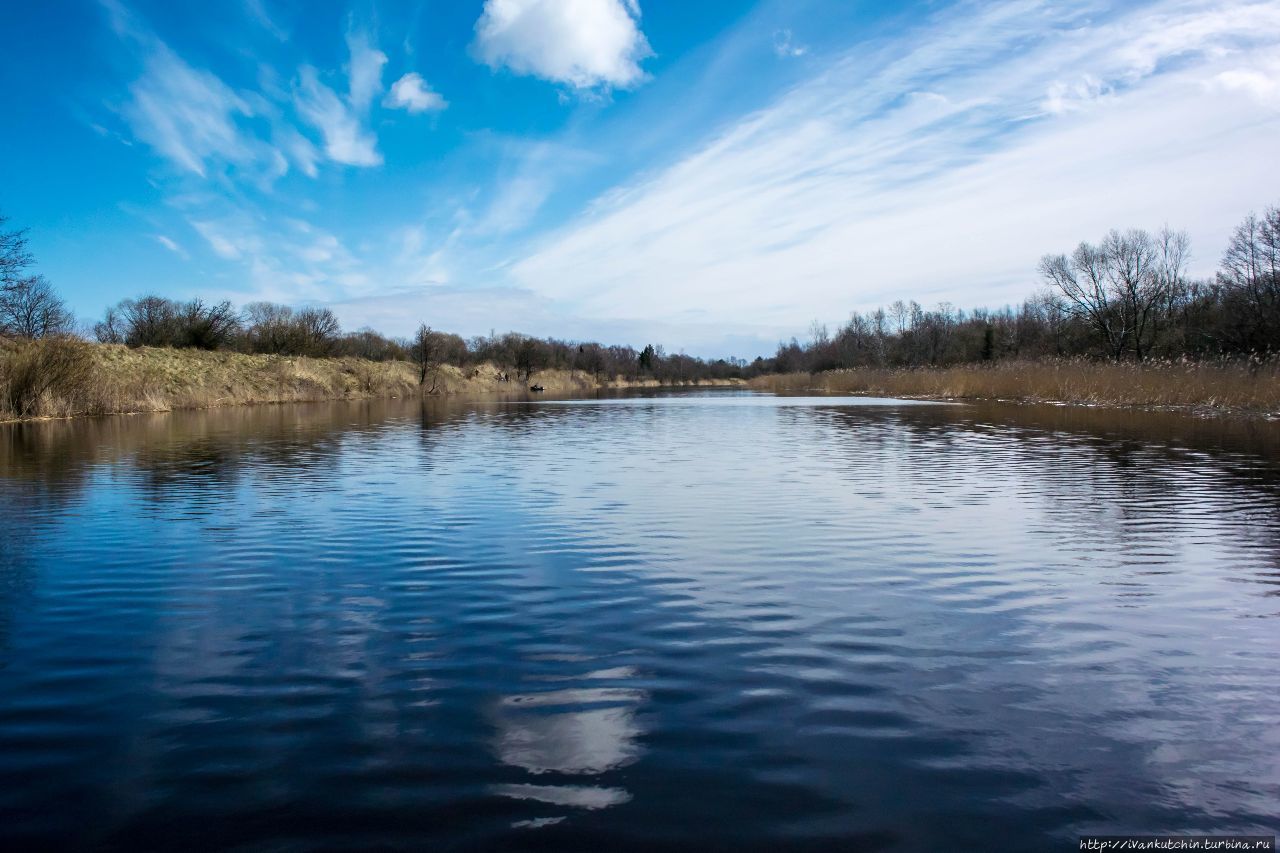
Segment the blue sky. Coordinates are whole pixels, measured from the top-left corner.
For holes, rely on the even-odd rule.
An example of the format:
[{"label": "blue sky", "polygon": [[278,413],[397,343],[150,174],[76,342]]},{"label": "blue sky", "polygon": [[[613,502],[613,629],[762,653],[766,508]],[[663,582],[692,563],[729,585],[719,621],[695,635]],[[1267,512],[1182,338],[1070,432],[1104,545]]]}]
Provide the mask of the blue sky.
[{"label": "blue sky", "polygon": [[419,0],[411,2],[50,0],[9,6],[0,81],[7,132],[0,168],[0,207],[29,234],[41,268],[85,319],[119,299],[144,293],[328,305],[345,323],[405,335],[420,322],[469,335],[507,329],[640,345],[653,340],[694,354],[755,356],[811,326],[900,298],[971,307],[1016,303],[1036,288],[1036,259],[1115,227],[1174,225],[1192,233],[1194,274],[1211,273],[1230,230],[1247,212],[1280,201],[1280,3],[1243,0],[859,3],[848,0]]}]

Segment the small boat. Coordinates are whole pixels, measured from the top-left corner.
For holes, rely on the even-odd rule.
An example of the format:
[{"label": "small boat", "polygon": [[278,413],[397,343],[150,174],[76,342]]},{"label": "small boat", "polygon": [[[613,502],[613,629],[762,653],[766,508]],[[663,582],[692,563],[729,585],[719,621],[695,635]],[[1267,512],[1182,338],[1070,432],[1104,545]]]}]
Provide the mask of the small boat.
[{"label": "small boat", "polygon": [[534,384],[536,385],[530,385],[529,390],[532,392],[542,392],[545,390],[543,386]]}]

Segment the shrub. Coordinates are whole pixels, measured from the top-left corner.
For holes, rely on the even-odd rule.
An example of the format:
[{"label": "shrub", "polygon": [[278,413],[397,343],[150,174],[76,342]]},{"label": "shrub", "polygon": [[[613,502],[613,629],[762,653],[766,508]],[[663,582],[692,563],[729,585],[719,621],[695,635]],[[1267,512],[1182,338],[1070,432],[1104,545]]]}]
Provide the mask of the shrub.
[{"label": "shrub", "polygon": [[55,336],[11,344],[0,356],[0,401],[6,417],[19,418],[50,414],[64,415],[73,413],[84,398],[89,387],[93,364],[88,343],[69,336]]},{"label": "shrub", "polygon": [[230,302],[206,303],[199,298],[183,303],[157,296],[145,296],[137,299],[127,299],[108,309],[103,320],[95,325],[94,332],[99,341],[105,343],[124,343],[131,347],[141,346],[187,348],[214,350],[231,343],[240,330],[240,320]]}]

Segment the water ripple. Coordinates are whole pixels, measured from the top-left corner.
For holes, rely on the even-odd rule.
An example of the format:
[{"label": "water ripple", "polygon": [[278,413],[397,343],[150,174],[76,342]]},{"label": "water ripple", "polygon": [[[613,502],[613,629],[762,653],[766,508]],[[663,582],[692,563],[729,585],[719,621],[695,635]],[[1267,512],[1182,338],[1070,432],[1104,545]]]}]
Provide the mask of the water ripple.
[{"label": "water ripple", "polygon": [[258,408],[0,427],[0,840],[5,848],[243,848],[650,849],[656,846],[846,849],[1055,849],[1091,832],[1271,832],[1280,813],[1280,671],[1274,666],[1280,595],[1280,426],[1150,414],[1010,406],[946,406],[718,393],[555,401],[399,401]]}]

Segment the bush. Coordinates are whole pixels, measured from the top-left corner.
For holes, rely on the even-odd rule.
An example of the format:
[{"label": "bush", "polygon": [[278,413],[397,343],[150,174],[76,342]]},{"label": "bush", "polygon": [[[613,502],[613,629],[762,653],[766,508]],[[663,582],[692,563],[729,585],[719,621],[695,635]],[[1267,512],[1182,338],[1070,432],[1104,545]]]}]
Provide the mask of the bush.
[{"label": "bush", "polygon": [[88,343],[69,336],[55,336],[11,344],[0,356],[0,407],[6,418],[22,418],[48,414],[67,415],[74,413],[85,397],[90,386],[93,363]]},{"label": "bush", "polygon": [[95,337],[102,343],[124,343],[131,347],[141,346],[187,348],[214,350],[231,343],[240,332],[240,319],[229,301],[209,304],[197,299],[184,303],[157,296],[145,296],[138,299],[127,299],[108,309],[103,320],[94,326]]}]

